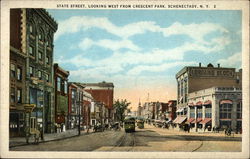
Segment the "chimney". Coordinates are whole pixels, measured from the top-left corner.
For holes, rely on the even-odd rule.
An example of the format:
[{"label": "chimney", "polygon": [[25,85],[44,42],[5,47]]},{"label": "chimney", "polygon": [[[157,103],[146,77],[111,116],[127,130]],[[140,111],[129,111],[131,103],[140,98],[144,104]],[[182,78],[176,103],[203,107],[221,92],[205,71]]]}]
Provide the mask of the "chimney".
[{"label": "chimney", "polygon": [[220,68],[220,64],[218,64],[218,68]]},{"label": "chimney", "polygon": [[201,67],[201,63],[199,63],[199,67]]}]

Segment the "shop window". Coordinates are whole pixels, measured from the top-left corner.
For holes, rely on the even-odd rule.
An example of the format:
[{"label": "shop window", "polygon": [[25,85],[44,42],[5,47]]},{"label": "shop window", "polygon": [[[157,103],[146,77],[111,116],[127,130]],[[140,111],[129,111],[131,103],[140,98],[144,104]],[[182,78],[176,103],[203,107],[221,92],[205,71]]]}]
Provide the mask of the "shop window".
[{"label": "shop window", "polygon": [[226,103],[222,104],[220,104],[220,119],[231,119],[232,109],[232,104]]},{"label": "shop window", "polygon": [[197,118],[202,118],[202,107],[197,107],[197,113],[198,111]]},{"label": "shop window", "polygon": [[11,69],[10,73],[12,78],[15,78],[16,74],[15,65],[13,64],[12,63],[10,67]]},{"label": "shop window", "polygon": [[11,87],[10,92],[10,101],[11,103],[15,103],[15,88]]},{"label": "shop window", "polygon": [[59,77],[57,77],[57,91],[61,91],[61,78]]},{"label": "shop window", "polygon": [[17,89],[17,103],[22,103],[22,89]]},{"label": "shop window", "polygon": [[30,66],[29,67],[29,71],[30,77],[34,77],[34,67]]},{"label": "shop window", "polygon": [[207,105],[205,108],[205,118],[212,118],[212,110],[211,105]]},{"label": "shop window", "polygon": [[242,119],[242,101],[240,101],[237,105],[237,119]]},{"label": "shop window", "polygon": [[22,70],[19,66],[17,69],[17,80],[21,81],[22,79]]},{"label": "shop window", "polygon": [[190,109],[190,118],[195,118],[195,109],[196,108],[192,107]]}]

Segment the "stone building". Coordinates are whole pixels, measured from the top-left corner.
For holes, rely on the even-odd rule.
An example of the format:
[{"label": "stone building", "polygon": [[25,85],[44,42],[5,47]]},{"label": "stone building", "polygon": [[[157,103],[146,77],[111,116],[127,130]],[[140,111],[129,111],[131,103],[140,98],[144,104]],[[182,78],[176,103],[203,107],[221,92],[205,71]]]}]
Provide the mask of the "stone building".
[{"label": "stone building", "polygon": [[68,81],[69,71],[66,71],[60,67],[59,66],[56,62],[54,65],[54,72],[55,90],[55,122],[58,127],[61,126],[62,131],[65,131],[67,126],[68,108]]},{"label": "stone building", "polygon": [[223,128],[230,127],[234,130],[241,130],[242,126],[242,92],[241,88],[237,87],[212,87],[210,88],[201,90],[189,93],[188,98],[188,121],[196,130],[200,130],[204,131],[204,129],[210,127],[210,128],[214,127],[218,127]]},{"label": "stone building", "polygon": [[211,63],[206,66],[208,67],[202,67],[200,62],[198,66],[189,66],[185,67],[176,74],[177,86],[177,115],[180,116],[184,116],[184,118],[187,114],[188,94],[192,92],[208,88],[215,86],[222,87],[237,87],[241,88],[242,72],[240,69],[238,73],[235,68],[229,68],[221,67],[219,63],[217,67],[214,67]]},{"label": "stone building", "polygon": [[[24,123],[24,116],[22,112],[24,109],[24,104],[35,104],[35,107],[31,113],[30,121],[37,124],[42,132],[41,133],[54,131],[54,111],[53,107],[54,103],[53,68],[53,36],[57,29],[57,24],[51,16],[43,9],[10,9],[10,45],[11,62],[10,67],[11,73],[10,98],[10,135],[14,131],[17,135],[16,131],[22,131]],[[29,121],[26,121],[25,123],[29,128]]]}]

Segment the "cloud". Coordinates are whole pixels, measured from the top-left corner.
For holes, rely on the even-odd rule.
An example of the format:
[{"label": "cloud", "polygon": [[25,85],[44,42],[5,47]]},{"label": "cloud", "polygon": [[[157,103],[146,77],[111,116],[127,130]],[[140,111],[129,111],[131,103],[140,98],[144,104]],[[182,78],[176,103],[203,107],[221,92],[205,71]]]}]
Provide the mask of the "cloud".
[{"label": "cloud", "polygon": [[135,67],[127,72],[128,75],[137,75],[144,71],[155,72],[162,72],[168,70],[170,68],[178,66],[183,66],[195,64],[197,62],[187,62],[177,61],[179,62],[166,63],[162,63],[164,64],[150,66],[146,65],[140,65]]},{"label": "cloud", "polygon": [[109,49],[113,51],[117,51],[123,48],[129,49],[135,51],[139,51],[140,49],[139,47],[135,45],[132,41],[128,40],[125,39],[125,40],[116,41],[107,39],[100,40],[98,41],[94,41],[88,38],[86,38],[82,40],[78,45],[82,50],[86,50],[92,47],[93,46],[97,46]]},{"label": "cloud", "polygon": [[227,57],[228,58],[218,60],[217,63],[220,63],[221,66],[224,67],[222,66],[228,67],[232,67],[241,68],[242,66],[241,67],[242,61],[242,53],[238,52],[239,53],[236,53],[231,56]]},{"label": "cloud", "polygon": [[168,36],[175,35],[179,35],[184,34],[182,35],[187,35],[193,39],[198,43],[204,44],[208,44],[209,43],[204,40],[204,36],[212,32],[217,31],[224,33],[225,33],[229,32],[223,27],[217,24],[204,22],[205,23],[198,23],[200,24],[194,23],[184,25],[178,22],[175,22],[170,26],[166,28],[162,28],[163,35]]},{"label": "cloud", "polygon": [[75,33],[81,30],[86,30],[94,27],[97,28],[102,29],[112,34],[123,38],[127,38],[137,34],[141,34],[146,32],[147,31],[157,32],[160,28],[159,26],[155,25],[155,22],[149,21],[142,21],[135,23],[128,24],[122,27],[116,26],[105,17],[101,17],[81,16],[73,16],[68,19],[60,21],[58,21],[58,25],[59,25],[58,29],[55,35],[55,39],[57,39],[61,36],[65,34],[71,33]]}]

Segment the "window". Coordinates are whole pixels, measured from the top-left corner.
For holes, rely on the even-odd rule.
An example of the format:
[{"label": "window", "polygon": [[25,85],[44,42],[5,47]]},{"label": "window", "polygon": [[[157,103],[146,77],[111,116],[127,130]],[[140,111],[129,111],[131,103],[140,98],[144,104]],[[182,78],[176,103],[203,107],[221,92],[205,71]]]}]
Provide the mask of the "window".
[{"label": "window", "polygon": [[61,89],[61,78],[59,77],[57,77],[57,91],[60,91]]},{"label": "window", "polygon": [[67,81],[65,81],[64,84],[64,93],[67,94]]},{"label": "window", "polygon": [[242,101],[240,101],[237,105],[237,119],[242,119]]},{"label": "window", "polygon": [[17,89],[17,103],[22,103],[22,90],[21,89]]},{"label": "window", "polygon": [[29,54],[32,56],[34,56],[34,47],[30,46],[29,47]]},{"label": "window", "polygon": [[40,50],[38,53],[38,58],[41,62],[42,58],[42,52]]},{"label": "window", "polygon": [[15,103],[15,88],[11,87],[10,94],[10,101],[11,103]]},{"label": "window", "polygon": [[17,80],[20,80],[21,82],[22,78],[22,70],[19,66],[17,69]]},{"label": "window", "polygon": [[11,64],[10,68],[11,66],[11,70],[10,74],[11,72],[11,76],[13,79],[16,75],[14,74],[16,74],[15,65],[13,64]]},{"label": "window", "polygon": [[212,118],[212,112],[211,105],[207,105],[205,108],[205,118]]},{"label": "window", "polygon": [[49,82],[49,74],[44,75],[46,76],[46,82]]},{"label": "window", "polygon": [[38,74],[39,81],[40,80],[42,80],[42,73],[39,69]]},{"label": "window", "polygon": [[34,77],[34,69],[31,65],[29,68],[29,71],[30,77]]},{"label": "window", "polygon": [[195,118],[195,108],[194,107],[190,107],[190,118]]},{"label": "window", "polygon": [[198,111],[197,118],[202,118],[202,107],[197,107],[197,113]]},{"label": "window", "polygon": [[232,108],[232,104],[226,103],[222,104],[220,106],[220,118],[223,119],[231,119]]},{"label": "window", "polygon": [[31,24],[29,27],[30,34],[31,33],[33,33],[33,28]]},{"label": "window", "polygon": [[46,64],[50,65],[49,64],[49,58],[50,57],[46,56]]}]

